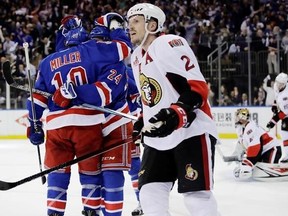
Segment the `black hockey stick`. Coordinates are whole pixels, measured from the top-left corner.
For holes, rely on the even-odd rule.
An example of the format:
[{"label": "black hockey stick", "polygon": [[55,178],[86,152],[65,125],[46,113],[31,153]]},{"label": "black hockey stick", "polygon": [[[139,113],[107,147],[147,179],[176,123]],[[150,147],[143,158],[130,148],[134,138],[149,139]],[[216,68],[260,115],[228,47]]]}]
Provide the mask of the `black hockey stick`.
[{"label": "black hockey stick", "polygon": [[65,167],[70,166],[79,162],[87,159],[91,157],[97,156],[107,152],[123,145],[131,143],[133,141],[132,137],[127,138],[129,139],[123,140],[127,142],[123,143],[123,141],[119,142],[116,143],[108,147],[104,148],[100,150],[94,151],[84,155],[72,160],[68,161],[56,166],[46,170],[40,172],[20,180],[15,182],[11,182],[1,181],[0,179],[0,190],[5,191],[5,190],[9,190],[13,188],[23,184],[31,181],[37,178],[41,177],[54,171]]},{"label": "black hockey stick", "polygon": [[[6,81],[9,85],[13,87],[24,91],[29,92],[29,90],[26,86],[22,85],[19,84],[15,82],[11,74],[11,70],[10,63],[11,62],[7,61],[3,63],[3,74]],[[124,113],[109,109],[109,108],[100,107],[93,105],[85,103],[84,104],[80,104],[85,107],[94,109],[99,111],[116,115],[127,118],[131,120],[135,120],[139,119],[135,116]],[[51,97],[52,95],[53,94],[33,88],[32,91],[34,93],[40,94],[47,97]]]},{"label": "black hockey stick", "polygon": [[[29,87],[29,91],[31,99],[32,115],[32,119],[35,130],[35,133],[41,133],[39,128],[36,123],[37,119],[36,118],[36,113],[35,109],[34,98],[32,92],[32,84],[30,66],[29,53],[28,46],[29,48],[29,44],[26,41],[23,45],[25,54],[26,63],[28,79]],[[42,165],[41,154],[39,145],[37,145],[38,160],[40,172],[42,172]],[[46,182],[46,176],[41,176],[42,184],[45,184]],[[43,140],[44,142],[44,139]]]}]

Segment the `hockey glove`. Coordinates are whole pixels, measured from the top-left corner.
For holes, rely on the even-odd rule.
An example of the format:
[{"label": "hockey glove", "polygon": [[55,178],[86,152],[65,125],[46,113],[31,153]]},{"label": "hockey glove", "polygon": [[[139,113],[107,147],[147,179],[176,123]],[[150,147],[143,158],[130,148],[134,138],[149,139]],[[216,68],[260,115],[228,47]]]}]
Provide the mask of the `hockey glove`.
[{"label": "hockey glove", "polygon": [[278,112],[278,108],[276,104],[273,104],[271,108],[271,111],[274,113],[272,114],[277,114]]},{"label": "hockey glove", "polygon": [[272,119],[267,123],[266,127],[269,129],[271,129],[275,126],[276,122]]},{"label": "hockey glove", "polygon": [[72,82],[65,82],[60,88],[56,90],[52,98],[53,102],[57,105],[63,108],[65,108],[70,105],[71,100],[77,97],[77,95],[74,89],[74,86]]},{"label": "hockey glove", "polygon": [[65,29],[68,33],[68,31],[82,26],[82,22],[81,19],[80,19],[75,15],[69,15],[65,17],[61,20],[61,25],[59,29],[63,29],[63,30]]},{"label": "hockey glove", "polygon": [[251,177],[252,177],[252,170],[253,170],[251,166],[247,165],[242,163],[243,164],[241,164],[233,170],[235,178],[240,179],[247,179]]},{"label": "hockey glove", "polygon": [[119,14],[114,12],[110,12],[96,19],[94,24],[102,25],[106,26],[109,30],[113,30],[119,28],[124,28],[124,18]]},{"label": "hockey glove", "polygon": [[143,117],[141,114],[138,119],[134,124],[133,127],[133,131],[132,136],[135,141],[136,142],[134,142],[136,146],[137,144],[137,146],[141,144],[142,140],[141,132],[144,125]]},{"label": "hockey glove", "polygon": [[190,106],[186,105],[182,103],[174,103],[176,104],[172,104],[169,108],[161,109],[156,115],[152,117],[149,121],[152,125],[144,129],[143,132],[144,135],[150,137],[165,137],[169,135],[175,130],[182,127],[186,128],[189,127],[196,117],[196,114],[192,111],[191,110]]},{"label": "hockey glove", "polygon": [[38,120],[34,123],[32,119],[28,118],[30,125],[27,129],[26,133],[27,137],[33,145],[39,145],[43,143],[44,143],[44,136],[45,138],[44,132],[42,128],[42,122],[39,120]]}]

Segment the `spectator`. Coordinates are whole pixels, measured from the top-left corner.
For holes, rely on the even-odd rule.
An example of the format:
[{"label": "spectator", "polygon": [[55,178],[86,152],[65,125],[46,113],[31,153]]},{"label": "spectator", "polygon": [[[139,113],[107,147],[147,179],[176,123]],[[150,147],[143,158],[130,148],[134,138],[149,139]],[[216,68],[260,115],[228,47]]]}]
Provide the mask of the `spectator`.
[{"label": "spectator", "polygon": [[268,106],[272,106],[274,103],[275,97],[275,93],[273,88],[274,86],[274,80],[272,80],[270,75],[268,74],[263,81],[263,88],[266,93],[265,105]]}]

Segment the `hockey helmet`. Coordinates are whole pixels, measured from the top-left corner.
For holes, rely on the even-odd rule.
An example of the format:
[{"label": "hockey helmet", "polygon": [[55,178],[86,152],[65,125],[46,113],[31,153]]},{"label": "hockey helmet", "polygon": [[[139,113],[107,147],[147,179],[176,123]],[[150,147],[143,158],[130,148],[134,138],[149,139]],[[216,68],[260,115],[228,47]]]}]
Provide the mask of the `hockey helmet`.
[{"label": "hockey helmet", "polygon": [[286,86],[288,79],[288,75],[286,73],[280,72],[282,73],[278,74],[276,78],[275,77],[274,90],[277,92],[281,92]]},{"label": "hockey helmet", "polygon": [[245,124],[248,120],[249,122],[250,117],[250,113],[248,109],[246,108],[241,108],[237,109],[237,110],[235,114],[235,124],[241,124],[239,125]]},{"label": "hockey helmet", "polygon": [[102,39],[106,41],[110,40],[110,31],[106,26],[102,25],[96,24],[94,28],[91,31],[89,35],[90,39],[94,39],[98,38]]},{"label": "hockey helmet", "polygon": [[78,28],[70,30],[66,35],[65,40],[65,46],[75,46],[83,42],[88,40],[88,34],[86,30],[82,27],[78,27]]},{"label": "hockey helmet", "polygon": [[127,16],[128,19],[135,15],[143,15],[146,23],[152,18],[156,19],[158,23],[158,26],[156,30],[155,29],[155,33],[162,32],[164,27],[164,23],[166,19],[166,16],[164,12],[158,7],[152,4],[148,3],[139,3],[129,9]]}]

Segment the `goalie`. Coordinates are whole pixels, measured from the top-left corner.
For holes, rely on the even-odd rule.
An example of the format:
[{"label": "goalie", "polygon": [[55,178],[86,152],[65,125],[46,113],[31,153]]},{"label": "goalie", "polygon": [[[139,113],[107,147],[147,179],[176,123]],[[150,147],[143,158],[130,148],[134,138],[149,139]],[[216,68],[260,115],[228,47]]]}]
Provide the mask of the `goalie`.
[{"label": "goalie", "polygon": [[234,170],[234,176],[238,179],[247,179],[252,177],[258,180],[263,180],[268,178],[283,177],[288,178],[288,167],[282,167],[279,170],[280,166],[279,161],[282,155],[281,145],[276,138],[272,136],[252,120],[250,118],[250,114],[248,108],[241,108],[236,111],[235,116],[235,125],[237,130],[238,138],[236,149],[236,151],[241,158],[239,165]]}]

